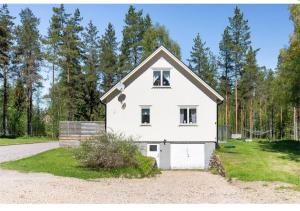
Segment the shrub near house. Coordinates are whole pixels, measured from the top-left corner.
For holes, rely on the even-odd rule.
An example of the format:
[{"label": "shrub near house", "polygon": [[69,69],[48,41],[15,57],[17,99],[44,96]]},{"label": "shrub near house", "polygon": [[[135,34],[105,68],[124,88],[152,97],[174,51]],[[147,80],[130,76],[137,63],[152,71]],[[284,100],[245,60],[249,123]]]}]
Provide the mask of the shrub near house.
[{"label": "shrub near house", "polygon": [[102,133],[97,136],[89,140],[81,142],[80,146],[75,152],[75,158],[85,167],[95,169],[110,169],[131,168],[135,168],[140,170],[140,176],[147,176],[152,174],[157,171],[154,158],[148,157],[143,156],[136,145],[134,144],[134,140],[131,138],[127,138],[117,134],[111,133]]}]

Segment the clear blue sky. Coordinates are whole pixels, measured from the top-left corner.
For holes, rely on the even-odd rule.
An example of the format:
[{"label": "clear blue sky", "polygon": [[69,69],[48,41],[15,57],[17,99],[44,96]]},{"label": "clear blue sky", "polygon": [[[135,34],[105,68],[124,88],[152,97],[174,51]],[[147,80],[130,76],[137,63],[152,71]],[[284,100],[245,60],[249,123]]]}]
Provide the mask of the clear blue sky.
[{"label": "clear blue sky", "polygon": [[[134,5],[138,9],[142,9],[144,14],[149,13],[154,23],[159,23],[166,26],[172,38],[180,44],[183,62],[188,58],[193,43],[193,39],[198,32],[203,39],[215,54],[218,54],[218,46],[223,30],[228,24],[228,17],[232,16],[235,5],[203,5]],[[259,65],[274,69],[276,66],[279,49],[287,46],[290,35],[292,31],[292,24],[289,18],[288,5],[238,5],[241,9],[245,16],[249,21],[249,25],[251,29],[251,37],[254,48],[260,48],[257,58]],[[114,25],[116,32],[118,41],[121,41],[125,15],[128,9],[129,5],[93,5],[89,4],[85,5],[69,5],[65,5],[67,12],[73,12],[75,8],[79,8],[83,19],[83,26],[90,20],[92,20],[102,35],[109,21]],[[42,35],[46,34],[52,12],[52,7],[58,5],[29,5],[21,4],[19,5],[9,5],[10,13],[17,17],[16,22],[19,22],[18,14],[22,8],[29,7],[40,20],[40,31]],[[46,92],[47,84],[43,93]],[[48,75],[44,72],[45,77]]]}]

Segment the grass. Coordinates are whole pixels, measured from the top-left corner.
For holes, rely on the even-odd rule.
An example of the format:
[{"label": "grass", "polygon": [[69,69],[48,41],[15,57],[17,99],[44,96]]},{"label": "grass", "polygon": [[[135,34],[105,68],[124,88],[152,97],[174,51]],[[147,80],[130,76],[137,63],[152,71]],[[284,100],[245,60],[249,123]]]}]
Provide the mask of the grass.
[{"label": "grass", "polygon": [[285,141],[273,141],[275,142],[259,141],[248,142],[240,141],[230,141],[221,145],[217,152],[225,169],[227,176],[231,178],[236,178],[245,181],[278,181],[290,183],[300,187],[300,142],[287,140]]},{"label": "grass", "polygon": [[25,137],[9,138],[0,138],[0,146],[9,145],[24,144],[39,143],[44,142],[57,141],[52,138],[48,137],[37,137],[23,136]]},{"label": "grass", "polygon": [[12,169],[21,171],[26,172],[43,172],[48,173],[59,176],[72,177],[83,179],[91,179],[113,177],[118,177],[122,176],[130,178],[132,177],[137,178],[142,177],[151,176],[159,172],[159,170],[153,168],[153,160],[152,158],[139,155],[138,158],[139,163],[138,167],[132,167],[112,169],[91,169],[83,167],[79,164],[78,160],[75,159],[74,154],[72,149],[58,148],[41,153],[34,156],[19,160],[9,162],[1,163],[0,167],[8,169]]}]

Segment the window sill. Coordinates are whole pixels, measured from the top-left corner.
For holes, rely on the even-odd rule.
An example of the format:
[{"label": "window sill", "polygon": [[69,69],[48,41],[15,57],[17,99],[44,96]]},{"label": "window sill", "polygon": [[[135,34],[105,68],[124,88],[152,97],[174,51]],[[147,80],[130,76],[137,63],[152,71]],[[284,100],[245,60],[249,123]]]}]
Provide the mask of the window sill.
[{"label": "window sill", "polygon": [[179,124],[179,126],[198,126],[198,124]]},{"label": "window sill", "polygon": [[156,89],[160,88],[164,88],[168,89],[169,88],[170,90],[171,86],[153,86],[152,88]]},{"label": "window sill", "polygon": [[148,127],[146,126],[151,126],[151,124],[141,124],[139,125],[144,127],[145,126]]}]

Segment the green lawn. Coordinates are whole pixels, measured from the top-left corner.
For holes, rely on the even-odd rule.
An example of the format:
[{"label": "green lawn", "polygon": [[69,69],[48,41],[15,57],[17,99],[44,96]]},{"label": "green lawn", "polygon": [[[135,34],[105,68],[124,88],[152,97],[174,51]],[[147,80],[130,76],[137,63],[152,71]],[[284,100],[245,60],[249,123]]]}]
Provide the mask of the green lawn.
[{"label": "green lawn", "polygon": [[54,175],[72,177],[84,179],[91,179],[109,177],[117,177],[121,176],[130,177],[143,177],[153,175],[160,172],[156,169],[153,170],[152,165],[153,161],[152,158],[141,156],[138,157],[139,163],[139,167],[133,167],[113,169],[90,169],[80,166],[79,162],[75,158],[72,149],[58,148],[41,153],[31,157],[15,161],[1,163],[0,167],[8,169],[13,169],[25,172],[44,172],[49,173]]},{"label": "green lawn", "polygon": [[223,165],[227,174],[231,178],[235,178],[246,181],[279,181],[286,182],[300,186],[300,142],[292,141],[277,141],[273,142],[261,141],[246,142],[242,141],[230,141],[222,145],[217,151]]},{"label": "green lawn", "polygon": [[58,141],[48,137],[33,137],[23,136],[25,137],[11,138],[0,138],[0,146],[7,145],[23,144],[38,143],[43,142]]}]

